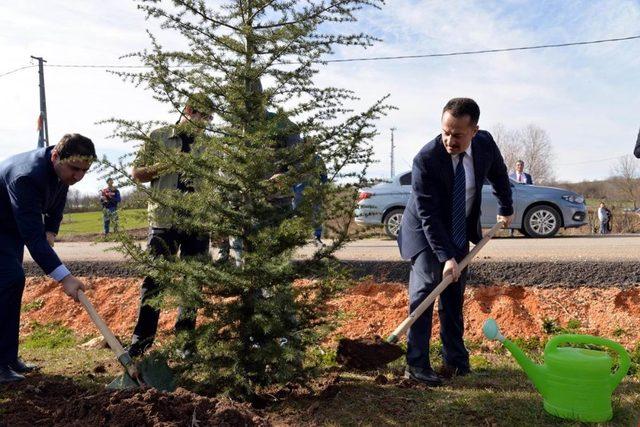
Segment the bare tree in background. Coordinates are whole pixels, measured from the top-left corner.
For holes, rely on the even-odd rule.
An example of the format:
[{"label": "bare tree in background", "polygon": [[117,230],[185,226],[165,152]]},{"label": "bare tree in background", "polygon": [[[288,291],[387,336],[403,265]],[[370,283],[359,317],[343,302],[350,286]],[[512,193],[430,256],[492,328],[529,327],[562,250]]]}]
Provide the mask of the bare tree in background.
[{"label": "bare tree in background", "polygon": [[523,155],[522,159],[525,163],[525,169],[532,175],[534,182],[542,184],[552,182],[556,179],[552,164],[553,152],[549,136],[544,129],[534,124],[528,124],[525,128],[518,132],[518,138],[523,150]]},{"label": "bare tree in background", "polygon": [[617,189],[626,197],[633,202],[634,209],[636,209],[637,205],[636,201],[638,192],[638,186],[639,172],[637,163],[633,156],[627,155],[620,158],[617,164],[612,167],[612,175],[614,175],[614,183]]},{"label": "bare tree in background", "polygon": [[512,171],[517,160],[522,160],[525,164],[525,171],[531,174],[534,183],[546,184],[554,181],[555,175],[552,164],[553,152],[550,140],[545,130],[534,124],[530,124],[522,129],[508,129],[502,124],[498,124],[493,128],[492,133],[497,144],[510,171]]},{"label": "bare tree in background", "polygon": [[492,130],[491,132],[500,150],[504,160],[510,172],[511,172],[514,167],[517,160],[521,159],[523,152],[521,145],[517,142],[517,131],[507,129],[502,123],[498,123]]}]

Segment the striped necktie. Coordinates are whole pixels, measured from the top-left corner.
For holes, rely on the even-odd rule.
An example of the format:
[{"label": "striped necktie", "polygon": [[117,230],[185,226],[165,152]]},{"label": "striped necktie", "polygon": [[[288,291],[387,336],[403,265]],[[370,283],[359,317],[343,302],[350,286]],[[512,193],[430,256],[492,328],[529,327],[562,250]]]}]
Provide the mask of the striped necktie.
[{"label": "striped necktie", "polygon": [[452,220],[452,236],[454,244],[458,249],[462,249],[468,244],[466,236],[466,181],[465,170],[463,162],[465,152],[459,153],[458,162],[455,170],[453,191]]}]

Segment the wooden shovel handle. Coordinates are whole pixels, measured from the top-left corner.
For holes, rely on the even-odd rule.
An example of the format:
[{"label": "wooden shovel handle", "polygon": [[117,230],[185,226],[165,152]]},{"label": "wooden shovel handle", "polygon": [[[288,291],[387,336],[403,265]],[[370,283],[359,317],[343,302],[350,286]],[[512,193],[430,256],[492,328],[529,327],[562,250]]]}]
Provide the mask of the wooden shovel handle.
[{"label": "wooden shovel handle", "polygon": [[[436,299],[453,281],[452,275],[446,275],[438,285],[423,301],[393,332],[387,339],[387,342],[392,343],[397,342],[399,336],[405,333],[411,326]],[[460,271],[462,271],[482,248],[495,234],[504,224],[498,221],[487,233],[481,240],[465,257],[458,265]]]},{"label": "wooden shovel handle", "polygon": [[78,299],[85,309],[93,322],[97,327],[107,342],[109,346],[116,355],[119,361],[127,370],[130,375],[135,379],[138,377],[137,370],[129,355],[95,309],[82,290],[78,290]]}]

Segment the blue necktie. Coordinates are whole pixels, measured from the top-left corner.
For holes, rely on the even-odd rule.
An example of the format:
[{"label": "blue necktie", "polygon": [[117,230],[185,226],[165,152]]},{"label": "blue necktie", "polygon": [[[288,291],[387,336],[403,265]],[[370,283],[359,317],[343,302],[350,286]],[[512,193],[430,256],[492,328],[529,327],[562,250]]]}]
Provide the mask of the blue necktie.
[{"label": "blue necktie", "polygon": [[452,235],[453,241],[458,249],[462,249],[468,244],[466,236],[466,181],[465,170],[463,160],[465,152],[459,153],[458,162],[455,170],[453,192],[452,219]]}]

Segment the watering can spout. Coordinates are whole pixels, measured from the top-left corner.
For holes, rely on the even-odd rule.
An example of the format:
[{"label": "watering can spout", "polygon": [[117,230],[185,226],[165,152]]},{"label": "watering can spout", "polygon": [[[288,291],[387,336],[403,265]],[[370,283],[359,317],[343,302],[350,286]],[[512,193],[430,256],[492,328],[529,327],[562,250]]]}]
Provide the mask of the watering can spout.
[{"label": "watering can spout", "polygon": [[483,326],[483,332],[488,339],[500,341],[509,351],[534,384],[537,390],[544,395],[543,389],[545,383],[544,378],[545,374],[543,366],[535,363],[525,355],[525,353],[515,344],[503,336],[499,330],[496,321],[493,319],[488,319]]}]

